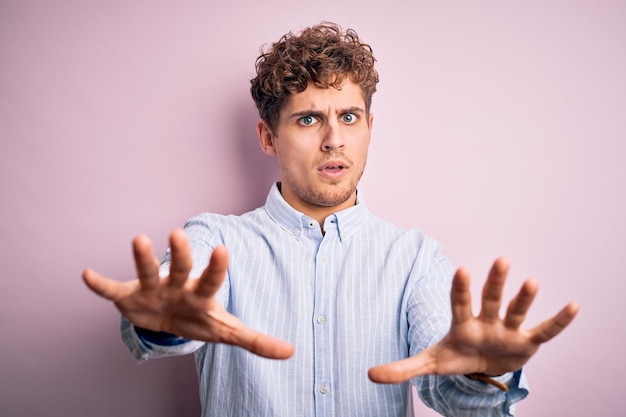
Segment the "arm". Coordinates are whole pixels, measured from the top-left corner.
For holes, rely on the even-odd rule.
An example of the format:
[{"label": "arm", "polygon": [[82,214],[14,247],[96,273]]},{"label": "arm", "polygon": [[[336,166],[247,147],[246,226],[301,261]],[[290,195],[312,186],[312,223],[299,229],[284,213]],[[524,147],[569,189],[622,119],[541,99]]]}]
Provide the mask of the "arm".
[{"label": "arm", "polygon": [[171,258],[169,277],[159,278],[159,265],[153,253],[150,241],[144,236],[137,237],[132,244],[138,279],[126,282],[120,282],[105,277],[91,270],[86,270],[83,274],[83,278],[88,287],[98,295],[113,302],[128,322],[122,324],[123,336],[145,345],[130,347],[136,357],[138,352],[157,348],[159,343],[151,343],[147,337],[137,337],[137,328],[145,329],[149,331],[170,333],[173,338],[177,337],[191,341],[232,344],[242,347],[258,355],[270,358],[285,359],[293,355],[293,346],[285,342],[249,329],[238,319],[224,310],[216,295],[225,277],[228,265],[228,253],[222,245],[213,251],[209,264],[198,279],[188,279],[192,266],[191,249],[185,233],[181,231],[174,231],[170,238]]},{"label": "arm", "polygon": [[[574,319],[578,309],[576,303],[570,303],[555,316],[530,330],[522,330],[520,327],[537,292],[538,284],[533,280],[527,281],[510,303],[504,319],[498,317],[505,279],[508,272],[508,261],[501,258],[494,263],[483,290],[481,313],[477,316],[472,315],[469,288],[469,273],[464,269],[457,270],[453,280],[450,298],[451,302],[452,322],[449,332],[438,342],[407,359],[375,367],[369,370],[369,376],[372,381],[380,383],[398,383],[417,377],[432,375],[420,382],[438,386],[437,391],[452,390],[459,396],[449,395],[450,399],[456,403],[443,407],[455,406],[448,411],[456,415],[460,415],[455,407],[473,406],[484,401],[492,409],[502,402],[512,404],[515,399],[507,396],[517,396],[523,399],[523,392],[517,391],[506,393],[481,382],[471,380],[463,375],[477,373],[500,376],[506,381],[524,385],[523,374],[517,372],[533,355],[541,344],[555,337]],[[475,398],[481,392],[492,397]],[[472,394],[477,401],[465,402]],[[469,409],[465,415],[477,415]],[[500,412],[509,412],[506,406]]]}]

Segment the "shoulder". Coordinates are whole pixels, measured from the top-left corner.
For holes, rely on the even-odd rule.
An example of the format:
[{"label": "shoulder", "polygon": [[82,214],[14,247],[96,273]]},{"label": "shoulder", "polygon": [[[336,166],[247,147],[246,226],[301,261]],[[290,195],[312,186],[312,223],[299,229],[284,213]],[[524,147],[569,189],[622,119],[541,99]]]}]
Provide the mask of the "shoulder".
[{"label": "shoulder", "polygon": [[449,264],[449,261],[444,254],[444,247],[437,239],[426,233],[418,227],[414,227],[406,229],[381,218],[371,213],[368,213],[361,231],[360,239],[364,240],[377,247],[379,251],[384,252],[392,259],[406,263],[411,264],[413,269],[419,271],[431,268],[440,263]]},{"label": "shoulder", "polygon": [[244,226],[249,223],[252,222],[265,212],[260,208],[259,208],[241,215],[234,215],[230,214],[228,215],[206,212],[198,214],[192,217],[185,222],[185,229],[197,228],[202,229],[213,229],[227,227],[233,227]]},{"label": "shoulder", "polygon": [[437,244],[439,243],[420,229],[421,228],[414,227],[406,229],[379,217],[370,212],[369,212],[365,219],[363,232],[371,234],[373,238],[380,239],[388,239],[393,242],[395,242],[420,246],[423,244]]},{"label": "shoulder", "polygon": [[213,247],[217,245],[226,243],[227,237],[231,239],[241,238],[253,234],[257,234],[262,227],[268,223],[268,216],[261,207],[252,211],[239,215],[226,215],[206,212],[193,216],[185,222],[184,229],[190,241],[202,242]]}]

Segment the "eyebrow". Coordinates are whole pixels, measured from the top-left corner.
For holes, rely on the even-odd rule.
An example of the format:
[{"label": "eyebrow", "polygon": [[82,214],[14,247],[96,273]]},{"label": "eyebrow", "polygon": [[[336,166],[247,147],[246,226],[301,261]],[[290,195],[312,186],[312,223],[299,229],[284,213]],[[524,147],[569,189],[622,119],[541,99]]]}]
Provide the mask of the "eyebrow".
[{"label": "eyebrow", "polygon": [[[323,112],[316,110],[311,109],[311,110],[298,111],[293,113],[288,116],[289,119],[300,118],[306,116],[322,117],[326,115]],[[337,114],[356,113],[363,114],[366,112],[363,108],[356,106],[351,106],[351,107],[340,109],[335,113]]]}]

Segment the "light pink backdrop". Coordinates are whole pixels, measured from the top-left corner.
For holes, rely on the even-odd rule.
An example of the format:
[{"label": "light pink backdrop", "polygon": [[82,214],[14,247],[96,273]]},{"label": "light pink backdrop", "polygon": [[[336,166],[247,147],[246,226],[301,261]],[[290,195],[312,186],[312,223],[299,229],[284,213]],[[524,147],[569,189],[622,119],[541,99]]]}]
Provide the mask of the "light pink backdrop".
[{"label": "light pink backdrop", "polygon": [[[375,49],[381,81],[374,99],[375,127],[368,168],[361,189],[371,210],[405,227],[417,226],[444,243],[452,260],[473,270],[476,291],[494,257],[506,254],[512,261],[511,294],[528,275],[539,278],[543,287],[527,323],[534,325],[573,298],[581,304],[580,318],[556,340],[543,347],[526,369],[534,391],[518,408],[519,416],[623,416],[624,334],[626,173],[626,4],[622,1],[431,2],[427,1],[321,1],[310,3],[284,0],[215,2],[203,1],[72,1],[40,2],[0,1],[0,262],[0,415],[4,417],[33,416],[198,416],[197,384],[191,356],[136,365],[118,337],[118,316],[113,307],[89,293],[80,280],[81,269],[90,267],[123,279],[133,277],[129,240],[140,232],[152,236],[159,255],[164,251],[168,232],[201,211],[240,213],[261,204],[277,170],[272,159],[259,152],[253,127],[257,117],[247,89],[260,44],[273,41],[285,31],[328,19],[356,29]],[[419,405],[419,416],[433,415]]]}]

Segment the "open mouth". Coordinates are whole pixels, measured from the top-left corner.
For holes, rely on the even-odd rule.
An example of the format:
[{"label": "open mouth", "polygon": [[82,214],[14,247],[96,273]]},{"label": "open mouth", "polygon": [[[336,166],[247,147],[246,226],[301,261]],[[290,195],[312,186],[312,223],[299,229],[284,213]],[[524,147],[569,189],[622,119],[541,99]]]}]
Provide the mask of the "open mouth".
[{"label": "open mouth", "polygon": [[340,177],[345,173],[348,168],[347,164],[339,161],[332,161],[321,166],[320,165],[319,171],[322,176],[327,178],[334,179]]},{"label": "open mouth", "polygon": [[330,165],[324,167],[324,170],[335,171],[339,171],[345,168],[344,167],[343,165]]}]

